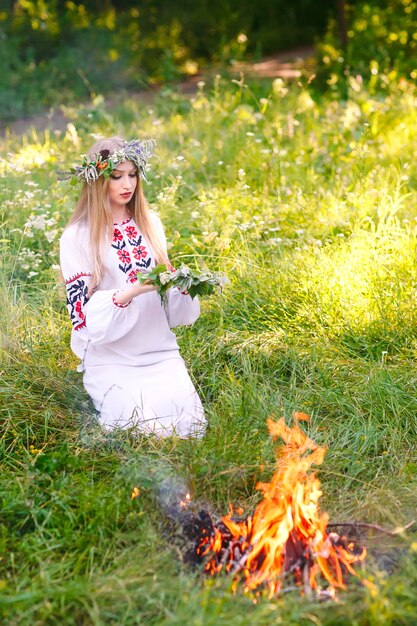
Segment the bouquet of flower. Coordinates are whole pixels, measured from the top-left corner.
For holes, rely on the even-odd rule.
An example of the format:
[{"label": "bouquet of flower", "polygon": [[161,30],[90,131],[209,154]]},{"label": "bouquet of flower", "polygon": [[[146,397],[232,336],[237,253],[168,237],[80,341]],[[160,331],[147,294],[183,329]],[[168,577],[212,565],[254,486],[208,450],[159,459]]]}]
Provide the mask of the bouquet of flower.
[{"label": "bouquet of flower", "polygon": [[193,298],[198,295],[203,296],[212,294],[217,287],[221,292],[221,288],[229,281],[223,273],[217,272],[212,272],[206,269],[199,271],[188,267],[183,264],[176,271],[172,266],[160,264],[155,267],[149,272],[144,273],[138,272],[138,280],[143,284],[152,284],[156,286],[158,294],[164,299],[167,291],[174,286],[178,288],[181,292],[189,294]]}]

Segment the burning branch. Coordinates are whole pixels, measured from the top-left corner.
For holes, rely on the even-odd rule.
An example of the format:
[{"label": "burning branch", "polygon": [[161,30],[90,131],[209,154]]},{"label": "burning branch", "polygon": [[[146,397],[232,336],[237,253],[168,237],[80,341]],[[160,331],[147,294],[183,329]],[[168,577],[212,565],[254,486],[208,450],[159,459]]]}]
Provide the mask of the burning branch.
[{"label": "burning branch", "polygon": [[356,521],[339,523],[336,522],[327,524],[328,528],[346,527],[353,528],[366,528],[374,530],[390,536],[396,536],[402,534],[407,530],[416,524],[416,520],[412,520],[404,526],[397,528],[393,530],[390,530],[374,523],[354,522]]}]

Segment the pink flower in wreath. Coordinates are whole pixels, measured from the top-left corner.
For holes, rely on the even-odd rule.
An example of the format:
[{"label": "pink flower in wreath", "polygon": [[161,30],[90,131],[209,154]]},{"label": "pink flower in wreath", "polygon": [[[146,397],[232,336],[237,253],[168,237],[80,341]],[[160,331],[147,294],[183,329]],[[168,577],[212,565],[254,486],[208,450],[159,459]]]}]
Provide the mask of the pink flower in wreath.
[{"label": "pink flower in wreath", "polygon": [[131,259],[129,254],[130,253],[125,250],[118,250],[117,253],[121,262],[125,264],[127,264],[131,262]]},{"label": "pink flower in wreath", "polygon": [[138,260],[142,259],[147,257],[148,253],[145,246],[138,246],[134,248],[133,247],[132,251],[134,258]]},{"label": "pink flower in wreath", "polygon": [[122,241],[123,237],[121,232],[119,229],[115,228],[113,234],[113,242]]},{"label": "pink flower in wreath", "polygon": [[126,227],[125,231],[128,237],[128,238],[135,239],[137,238],[137,231],[134,226],[129,226],[127,227]]}]

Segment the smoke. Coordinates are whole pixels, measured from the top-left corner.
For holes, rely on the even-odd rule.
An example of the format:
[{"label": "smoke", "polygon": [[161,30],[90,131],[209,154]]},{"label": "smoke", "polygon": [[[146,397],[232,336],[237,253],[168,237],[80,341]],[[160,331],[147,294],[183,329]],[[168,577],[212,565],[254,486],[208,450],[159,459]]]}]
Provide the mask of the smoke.
[{"label": "smoke", "polygon": [[186,482],[182,477],[172,475],[162,478],[156,485],[156,494],[161,509],[166,516],[174,521],[180,521],[189,510],[195,506],[191,499],[190,490]]}]

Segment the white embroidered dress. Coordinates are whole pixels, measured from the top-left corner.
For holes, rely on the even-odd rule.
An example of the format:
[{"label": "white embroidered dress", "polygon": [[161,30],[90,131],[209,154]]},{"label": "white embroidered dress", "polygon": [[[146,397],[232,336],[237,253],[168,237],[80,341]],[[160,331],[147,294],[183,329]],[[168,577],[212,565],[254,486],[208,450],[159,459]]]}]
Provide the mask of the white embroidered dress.
[{"label": "white embroidered dress", "polygon": [[[61,270],[67,287],[67,304],[72,324],[71,349],[82,360],[78,370],[84,372],[83,383],[99,414],[99,422],[107,429],[135,426],[145,432],[152,432],[163,436],[176,434],[183,437],[203,434],[206,423],[201,402],[189,376],[179,350],[175,335],[170,329],[176,326],[192,324],[199,316],[199,302],[175,288],[169,289],[167,306],[162,305],[160,296],[155,292],[143,293],[124,306],[116,304],[114,293],[136,279],[136,271],[148,269],[155,265],[154,254],[133,220],[119,224],[115,224],[112,239],[105,254],[103,278],[94,294],[89,299],[88,290],[93,268],[88,237],[88,229],[84,223],[73,224],[64,231],[60,241]],[[159,217],[151,213],[161,239],[165,242],[165,237]]]}]

